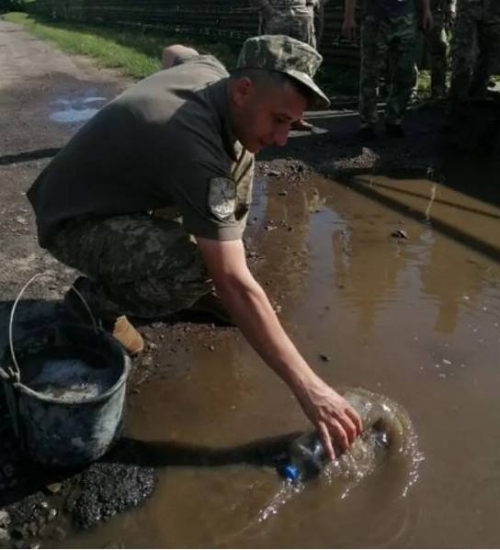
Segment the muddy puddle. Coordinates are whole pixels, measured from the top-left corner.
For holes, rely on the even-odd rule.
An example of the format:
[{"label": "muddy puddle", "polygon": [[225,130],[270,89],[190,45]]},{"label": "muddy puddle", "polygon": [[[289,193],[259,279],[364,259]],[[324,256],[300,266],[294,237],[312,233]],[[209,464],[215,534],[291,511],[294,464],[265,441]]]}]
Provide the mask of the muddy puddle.
[{"label": "muddy puddle", "polygon": [[[259,360],[246,342],[237,334],[218,343],[214,352],[197,344],[176,359],[190,368],[174,377],[146,381],[128,403],[128,436],[147,443],[154,452],[159,481],[151,499],[143,506],[82,535],[72,534],[63,546],[165,547],[484,547],[500,545],[497,508],[500,497],[500,415],[498,406],[500,334],[499,203],[480,199],[474,188],[457,190],[431,181],[360,177],[347,186],[314,175],[306,182],[291,186],[277,176],[262,181],[248,237],[258,256],[257,274],[280,311],[281,319],[308,360],[334,387],[357,386],[382,394],[402,405],[409,414],[419,440],[413,455],[387,460],[362,478],[325,475],[295,489],[281,480],[272,467],[234,459],[216,462],[217,453],[260,441],[264,447],[271,438],[309,428],[299,408],[285,386]],[[497,185],[491,179],[473,185]]]}]

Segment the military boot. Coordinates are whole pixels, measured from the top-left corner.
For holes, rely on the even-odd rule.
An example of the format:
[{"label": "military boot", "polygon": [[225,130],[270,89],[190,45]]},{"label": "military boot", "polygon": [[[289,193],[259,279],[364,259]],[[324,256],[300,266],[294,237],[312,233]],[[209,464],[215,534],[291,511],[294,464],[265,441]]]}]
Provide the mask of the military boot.
[{"label": "military boot", "polygon": [[99,326],[111,333],[115,339],[121,343],[130,355],[136,355],[140,353],[144,350],[144,340],[125,315],[120,316],[102,315],[97,311],[92,308],[92,302],[89,296],[91,281],[85,277],[79,277],[67,292],[64,298],[64,305],[67,311],[75,320],[85,325],[92,325],[93,321],[91,315],[73,287],[78,291],[86,302]]}]

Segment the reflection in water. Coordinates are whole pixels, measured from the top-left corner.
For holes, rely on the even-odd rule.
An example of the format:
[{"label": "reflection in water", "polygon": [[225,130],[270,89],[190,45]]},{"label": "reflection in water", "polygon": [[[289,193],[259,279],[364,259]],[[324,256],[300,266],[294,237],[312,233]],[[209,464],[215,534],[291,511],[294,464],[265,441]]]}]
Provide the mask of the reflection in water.
[{"label": "reflection in water", "polygon": [[[353,216],[348,224],[333,231],[332,242],[337,284],[344,290],[343,294],[358,310],[361,317],[360,328],[368,334],[378,322],[377,312],[395,298],[403,271],[418,267],[423,293],[433,298],[439,304],[435,327],[438,332],[451,335],[456,328],[461,304],[465,301],[474,301],[480,291],[486,268],[483,260],[469,258],[463,255],[459,245],[443,237],[437,238],[431,225],[442,223],[461,231],[465,228],[475,240],[491,241],[493,228],[500,217],[494,210],[479,204],[467,204],[463,197],[433,182],[416,181],[407,182],[404,189],[384,177],[379,181],[371,179],[369,186],[390,197],[404,198],[411,210],[422,213],[422,224],[413,224],[409,242],[389,239],[388,219],[378,219],[372,215]],[[462,223],[464,213],[477,217],[477,221],[470,220],[467,224]]]},{"label": "reflection in water", "polygon": [[50,115],[50,119],[60,123],[68,123],[83,122],[91,118],[100,108],[107,98],[95,95],[95,90],[91,89],[86,91],[83,95],[79,95],[68,98],[63,97],[59,98],[53,102],[54,108]]},{"label": "reflection in water", "polygon": [[432,207],[435,199],[436,195],[437,184],[433,183],[435,184],[432,184],[430,198],[425,211],[425,220],[428,221],[430,220]]},{"label": "reflection in water", "polygon": [[432,244],[427,262],[420,268],[422,285],[422,292],[437,302],[437,314],[434,327],[438,333],[451,334],[456,330],[460,311],[469,300],[475,303],[481,290],[482,270],[478,264],[469,261],[461,255],[450,254],[450,250],[454,247],[444,239],[435,239]]},{"label": "reflection in water", "polygon": [[332,238],[334,263],[337,283],[343,290],[343,297],[359,309],[360,319],[359,329],[367,335],[371,332],[377,321],[377,314],[380,308],[385,306],[393,297],[397,284],[398,273],[403,269],[408,259],[405,242],[396,241],[390,242],[389,230],[387,226],[377,226],[377,220],[364,218],[353,221],[353,225],[334,232]]},{"label": "reflection in water", "polygon": [[65,108],[51,113],[50,118],[56,122],[65,123],[83,122],[89,119],[97,113],[99,109],[91,108],[87,108],[79,109],[69,107],[71,108]]}]

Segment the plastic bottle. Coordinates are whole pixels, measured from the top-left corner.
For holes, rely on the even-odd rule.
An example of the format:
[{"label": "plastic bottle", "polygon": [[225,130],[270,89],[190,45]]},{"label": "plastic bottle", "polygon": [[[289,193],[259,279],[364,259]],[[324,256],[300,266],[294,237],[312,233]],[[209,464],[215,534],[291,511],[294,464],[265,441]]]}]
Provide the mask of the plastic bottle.
[{"label": "plastic bottle", "polygon": [[293,441],[287,453],[281,459],[278,464],[278,472],[284,478],[294,482],[304,481],[318,476],[322,470],[327,460],[325,451],[317,433],[313,432],[302,435],[294,441]]}]

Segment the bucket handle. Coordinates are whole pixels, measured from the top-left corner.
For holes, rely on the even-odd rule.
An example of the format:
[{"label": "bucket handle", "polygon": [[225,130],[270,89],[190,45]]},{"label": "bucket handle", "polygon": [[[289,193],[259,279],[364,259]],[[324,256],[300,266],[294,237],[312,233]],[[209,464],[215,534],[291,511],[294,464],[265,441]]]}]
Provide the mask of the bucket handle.
[{"label": "bucket handle", "polygon": [[[15,368],[10,366],[6,367],[7,371],[7,378],[13,378],[18,384],[20,381],[20,368],[15,353],[13,342],[13,326],[15,313],[18,303],[26,289],[30,286],[33,281],[43,274],[39,273],[33,276],[23,287],[16,298],[11,311],[9,322],[9,343],[12,360]],[[93,325],[94,330],[96,333],[99,331],[97,322],[87,302],[77,288],[73,285],[71,285],[69,290],[73,290],[81,300],[88,313]],[[0,373],[2,370],[0,367]]]}]

